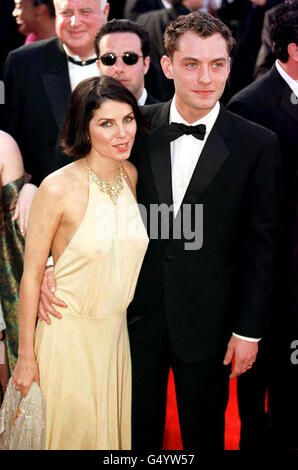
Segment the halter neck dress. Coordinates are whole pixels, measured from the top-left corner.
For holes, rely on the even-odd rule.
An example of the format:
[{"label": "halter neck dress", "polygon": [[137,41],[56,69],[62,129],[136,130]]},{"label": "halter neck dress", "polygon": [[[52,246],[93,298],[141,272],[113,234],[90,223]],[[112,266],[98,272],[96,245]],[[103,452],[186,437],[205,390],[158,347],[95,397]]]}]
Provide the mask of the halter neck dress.
[{"label": "halter neck dress", "polygon": [[35,339],[35,350],[40,372],[40,385],[46,401],[46,448],[56,450],[72,449],[83,450],[103,449],[116,450],[131,448],[131,361],[126,316],[126,310],[133,297],[142,262],[148,245],[147,233],[141,218],[138,206],[126,182],[115,205],[107,194],[102,192],[89,174],[89,198],[86,212],[78,229],[58,260],[54,268],[57,285],[56,296],[67,303],[67,308],[56,308],[62,313],[62,321],[51,316],[51,325],[38,321]]}]

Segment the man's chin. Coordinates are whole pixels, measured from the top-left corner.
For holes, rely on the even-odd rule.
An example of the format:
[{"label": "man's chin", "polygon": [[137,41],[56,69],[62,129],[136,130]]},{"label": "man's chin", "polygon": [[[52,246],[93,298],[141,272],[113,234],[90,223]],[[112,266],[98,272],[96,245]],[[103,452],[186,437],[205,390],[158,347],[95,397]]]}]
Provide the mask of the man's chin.
[{"label": "man's chin", "polygon": [[17,30],[18,28],[18,32],[22,34],[27,36],[28,34],[29,36],[30,32],[26,31],[26,29],[23,24],[19,24]]}]

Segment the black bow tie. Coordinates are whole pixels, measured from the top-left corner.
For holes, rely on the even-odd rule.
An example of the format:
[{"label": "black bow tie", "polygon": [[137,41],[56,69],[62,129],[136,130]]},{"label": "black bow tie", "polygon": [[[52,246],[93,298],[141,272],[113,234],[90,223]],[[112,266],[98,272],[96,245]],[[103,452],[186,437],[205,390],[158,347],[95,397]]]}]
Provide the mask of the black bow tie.
[{"label": "black bow tie", "polygon": [[75,60],[75,59],[68,55],[67,57],[69,61],[75,64],[80,66],[84,66],[92,64],[96,62],[97,58],[90,59],[82,61]]},{"label": "black bow tie", "polygon": [[178,138],[185,134],[188,135],[192,135],[196,138],[200,140],[204,140],[205,135],[206,131],[206,126],[203,124],[196,125],[194,126],[190,126],[180,123],[173,122],[168,126],[167,131],[167,135],[170,141],[170,142],[177,139]]}]

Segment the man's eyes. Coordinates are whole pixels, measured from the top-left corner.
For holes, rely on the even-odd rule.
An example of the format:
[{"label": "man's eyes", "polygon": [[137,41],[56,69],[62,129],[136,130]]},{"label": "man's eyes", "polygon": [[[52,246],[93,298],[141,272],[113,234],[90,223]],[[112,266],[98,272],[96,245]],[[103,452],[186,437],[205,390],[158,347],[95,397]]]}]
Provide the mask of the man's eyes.
[{"label": "man's eyes", "polygon": [[[196,62],[188,62],[190,63],[186,63],[185,66],[190,69],[193,69],[199,66]],[[225,64],[221,62],[216,63],[212,64],[212,67],[216,69],[219,68],[223,68]]]},{"label": "man's eyes", "polygon": [[[73,11],[65,10],[58,13],[62,16],[66,16],[64,17],[71,16],[75,13]],[[88,9],[84,10],[80,10],[79,13],[83,15],[87,15],[92,13],[93,11],[91,9]]]}]

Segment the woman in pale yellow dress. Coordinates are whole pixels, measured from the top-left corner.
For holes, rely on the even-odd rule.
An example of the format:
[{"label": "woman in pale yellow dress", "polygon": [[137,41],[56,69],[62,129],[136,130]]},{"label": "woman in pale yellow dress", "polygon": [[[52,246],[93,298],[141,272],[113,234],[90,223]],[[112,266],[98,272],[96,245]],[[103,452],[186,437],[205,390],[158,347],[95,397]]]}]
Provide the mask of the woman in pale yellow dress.
[{"label": "woman in pale yellow dress", "polygon": [[[46,449],[81,449],[131,449],[131,363],[126,318],[126,310],[133,297],[138,275],[148,242],[147,234],[141,218],[135,198],[137,171],[128,160],[138,125],[140,129],[145,124],[133,95],[116,80],[103,76],[82,81],[72,94],[64,129],[63,145],[66,152],[78,160],[47,177],[40,186],[31,209],[25,249],[24,272],[21,283],[19,318],[19,355],[13,378],[15,385],[26,396],[33,381],[39,382],[46,401]],[[50,249],[53,256],[58,295],[69,307],[60,310],[63,319],[54,318],[49,326],[39,320],[35,331],[40,286]]]}]

